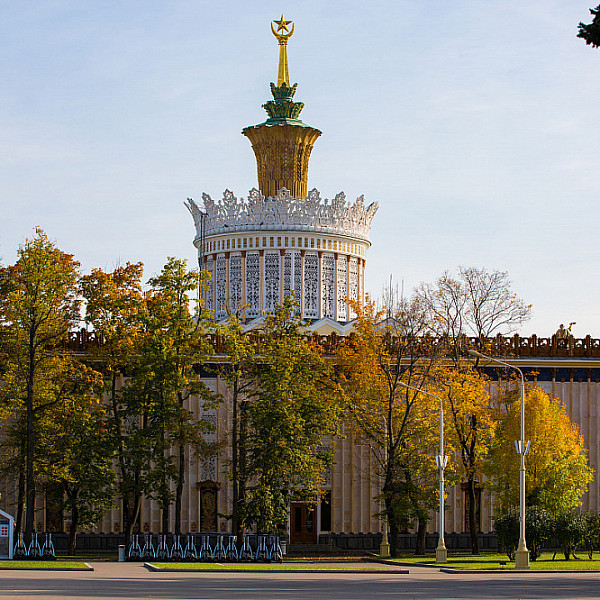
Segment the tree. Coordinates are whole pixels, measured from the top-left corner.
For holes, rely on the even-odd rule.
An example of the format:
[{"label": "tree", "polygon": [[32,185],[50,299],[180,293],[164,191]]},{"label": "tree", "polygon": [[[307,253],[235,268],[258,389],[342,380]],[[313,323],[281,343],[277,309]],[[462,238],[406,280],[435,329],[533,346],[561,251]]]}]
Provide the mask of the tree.
[{"label": "tree", "polygon": [[600,4],[594,9],[589,9],[591,14],[593,17],[592,23],[586,25],[585,23],[580,22],[578,26],[579,31],[577,37],[584,39],[588,45],[592,45],[594,47],[600,47]]},{"label": "tree", "polygon": [[[531,443],[526,463],[526,505],[543,507],[551,514],[565,513],[581,505],[581,499],[593,477],[593,471],[589,466],[583,439],[577,427],[569,418],[563,405],[539,387],[534,387],[527,392],[525,403],[525,415],[526,437]],[[501,417],[495,433],[489,461],[486,468],[496,500],[497,508],[500,514],[517,505],[519,496],[519,457],[514,448],[514,441],[520,438],[520,401],[509,394],[504,400],[509,403],[507,412]]]},{"label": "tree", "polygon": [[148,490],[148,474],[150,466],[150,437],[148,433],[147,407],[143,398],[132,385],[125,383],[124,376],[132,373],[137,358],[138,348],[143,331],[142,317],[145,310],[145,303],[141,280],[143,273],[143,263],[128,263],[124,266],[119,266],[109,273],[96,269],[80,279],[80,288],[86,304],[86,322],[92,326],[98,343],[87,351],[90,358],[103,374],[107,414],[107,426],[115,444],[119,478],[118,492],[122,500],[125,537],[128,544],[138,518],[143,494]]},{"label": "tree", "polygon": [[460,471],[465,482],[469,506],[475,508],[468,511],[468,528],[471,533],[472,553],[479,554],[478,531],[475,510],[478,498],[476,487],[483,470],[483,466],[488,454],[495,426],[495,412],[492,407],[485,377],[470,365],[460,365],[436,370],[436,378],[441,384],[436,392],[443,397],[446,410],[445,414],[450,423],[448,437],[460,455]]},{"label": "tree", "polygon": [[[433,327],[438,337],[447,341],[449,355],[459,374],[465,365],[465,338],[469,335],[475,337],[478,348],[485,352],[490,336],[511,333],[530,318],[531,308],[512,291],[508,273],[500,271],[489,271],[483,268],[461,268],[456,279],[446,271],[434,284],[421,284],[417,294],[432,315]],[[467,480],[467,492],[469,496],[469,515],[468,519],[473,553],[478,555],[479,547],[475,515],[477,509],[474,482],[482,476],[480,469],[482,447],[477,440],[482,441],[480,433],[488,428],[489,416],[485,417],[483,422],[478,418],[488,411],[485,407],[486,401],[479,400],[477,413],[469,414],[468,406],[458,411],[453,421],[457,439],[465,441],[461,445],[461,458]],[[469,434],[465,426],[474,428]]]},{"label": "tree", "polygon": [[248,428],[246,452],[248,487],[243,520],[246,527],[254,523],[260,532],[275,532],[287,519],[289,502],[293,500],[313,501],[319,499],[325,470],[332,462],[331,450],[322,449],[322,439],[337,434],[340,420],[340,411],[335,399],[335,390],[332,385],[330,368],[321,355],[318,347],[305,339],[301,333],[299,319],[294,316],[295,303],[288,297],[281,305],[277,305],[273,314],[267,316],[264,331],[264,337],[257,363],[252,373],[252,389],[247,392],[247,408]]},{"label": "tree", "polygon": [[247,419],[245,415],[244,403],[247,393],[251,388],[253,380],[250,376],[256,362],[256,344],[250,336],[242,332],[240,316],[239,311],[230,314],[225,324],[219,328],[219,333],[222,337],[228,362],[220,370],[221,375],[230,385],[232,409],[232,423],[229,435],[232,454],[231,462],[232,498],[232,532],[239,536],[243,520],[243,513],[246,499],[245,440],[247,436]]},{"label": "tree", "polygon": [[451,356],[457,364],[462,362],[464,336],[470,335],[476,337],[480,350],[485,351],[487,339],[497,334],[506,335],[516,330],[531,317],[531,308],[511,290],[511,283],[507,273],[500,271],[489,271],[484,268],[472,267],[468,268],[460,267],[456,279],[448,272],[443,273],[434,284],[421,284],[418,291],[419,297],[432,313],[435,331],[441,337],[447,338],[450,344]]},{"label": "tree", "polygon": [[[151,493],[159,502],[163,511],[163,533],[169,530],[169,509],[173,499],[175,503],[175,534],[181,534],[181,509],[186,470],[186,451],[204,453],[208,451],[202,435],[210,427],[207,421],[197,419],[190,409],[189,401],[192,396],[198,396],[203,403],[214,402],[215,397],[199,378],[199,369],[213,351],[205,334],[211,324],[200,309],[200,300],[196,297],[206,273],[188,270],[186,261],[170,257],[159,275],[150,279],[151,291],[146,294],[143,327],[135,369],[130,379],[132,385],[148,402],[148,423],[154,433],[152,448]],[[171,481],[175,484],[174,497],[171,489]],[[193,302],[195,310],[190,309]]]},{"label": "tree", "polygon": [[364,306],[354,303],[353,308],[357,315],[355,330],[347,344],[339,345],[339,376],[349,424],[370,448],[383,482],[382,493],[385,514],[389,523],[391,552],[397,554],[397,534],[415,522],[419,525],[417,551],[424,550],[425,528],[437,497],[436,472],[433,458],[438,440],[437,428],[439,405],[432,403],[432,398],[415,390],[427,389],[440,349],[431,336],[431,321],[427,309],[417,296],[410,300],[398,300],[396,306],[385,307],[389,317],[382,322],[384,311],[377,311],[373,302],[367,301]]},{"label": "tree", "polygon": [[28,239],[18,250],[16,264],[0,268],[0,324],[6,360],[1,390],[2,401],[12,414],[12,422],[22,433],[20,449],[24,457],[22,462],[26,508],[25,523],[25,538],[30,539],[35,524],[36,469],[44,416],[68,395],[68,378],[63,377],[66,371],[77,368],[78,362],[64,351],[69,332],[73,329],[79,318],[79,302],[77,296],[77,281],[79,265],[72,256],[59,250],[41,229],[37,229],[33,239]]},{"label": "tree", "polygon": [[49,438],[44,451],[44,458],[40,460],[40,468],[44,481],[48,484],[57,484],[63,493],[63,508],[70,518],[69,539],[69,552],[75,554],[77,532],[81,528],[94,528],[105,510],[111,506],[113,498],[113,485],[115,478],[113,466],[114,441],[107,427],[105,412],[98,397],[87,392],[94,387],[101,389],[102,383],[98,373],[88,369],[86,378],[80,378],[79,386],[75,387],[71,398],[61,404],[60,409],[53,412]]}]

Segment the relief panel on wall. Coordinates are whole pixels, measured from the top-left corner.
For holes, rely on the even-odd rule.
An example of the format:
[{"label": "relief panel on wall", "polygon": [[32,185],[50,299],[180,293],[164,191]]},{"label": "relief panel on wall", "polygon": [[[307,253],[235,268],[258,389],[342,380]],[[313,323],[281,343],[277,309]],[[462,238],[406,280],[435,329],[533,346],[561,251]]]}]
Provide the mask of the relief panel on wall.
[{"label": "relief panel on wall", "polygon": [[348,320],[347,293],[347,261],[345,256],[340,256],[337,261],[337,320],[342,321]]},{"label": "relief panel on wall", "polygon": [[265,275],[264,279],[265,293],[265,298],[264,309],[268,312],[273,312],[276,306],[280,301],[280,256],[279,252],[265,252],[264,259],[264,265]]},{"label": "relief panel on wall", "polygon": [[315,253],[306,253],[304,260],[304,318],[318,318],[318,300],[319,283],[318,278],[319,272],[318,255]]},{"label": "relief panel on wall", "polygon": [[[349,300],[358,301],[358,262],[357,258],[350,258],[348,265],[349,272],[348,274],[349,288],[347,292]],[[349,317],[351,319],[355,317],[354,311],[351,310]]]},{"label": "relief panel on wall", "polygon": [[260,314],[260,261],[258,253],[248,253],[246,256],[246,300],[248,307],[245,315],[250,318],[258,317]]},{"label": "relief panel on wall", "polygon": [[210,310],[214,310],[213,295],[214,276],[213,269],[214,264],[213,257],[209,256],[206,260],[205,268],[211,276],[204,282],[207,288],[204,292],[205,304],[206,309]]},{"label": "relief panel on wall", "polygon": [[216,299],[215,316],[217,320],[223,319],[227,316],[226,309],[227,292],[226,287],[226,281],[227,277],[226,268],[226,259],[224,255],[218,255],[216,262],[215,284],[216,292]]},{"label": "relief panel on wall", "polygon": [[302,276],[301,269],[301,265],[302,265],[300,252],[294,251],[289,251],[285,253],[284,260],[284,296],[292,296],[294,301],[298,303],[298,306],[295,310],[295,314],[299,315],[299,308],[301,300],[301,280]]},{"label": "relief panel on wall", "polygon": [[333,254],[323,254],[322,259],[321,297],[321,311],[322,317],[327,317],[335,319],[335,258]]},{"label": "relief panel on wall", "polygon": [[233,311],[241,307],[242,303],[242,259],[241,254],[233,254],[230,256],[229,267],[229,309]]}]

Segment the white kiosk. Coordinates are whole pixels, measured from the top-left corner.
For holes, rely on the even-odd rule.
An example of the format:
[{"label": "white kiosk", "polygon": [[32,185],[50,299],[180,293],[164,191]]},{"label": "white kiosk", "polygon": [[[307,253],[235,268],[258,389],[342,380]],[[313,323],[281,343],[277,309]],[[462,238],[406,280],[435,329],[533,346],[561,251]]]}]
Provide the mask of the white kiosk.
[{"label": "white kiosk", "polygon": [[14,528],[15,522],[13,517],[0,509],[0,560],[12,560],[13,556],[14,540]]}]

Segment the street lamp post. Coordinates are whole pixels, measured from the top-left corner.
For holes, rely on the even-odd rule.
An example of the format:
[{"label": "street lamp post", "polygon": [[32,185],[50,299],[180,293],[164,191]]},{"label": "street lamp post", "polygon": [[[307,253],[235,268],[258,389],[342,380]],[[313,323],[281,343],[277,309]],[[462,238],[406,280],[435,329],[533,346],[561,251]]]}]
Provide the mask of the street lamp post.
[{"label": "street lamp post", "polygon": [[438,455],[436,455],[436,463],[439,470],[439,527],[440,531],[438,545],[436,548],[436,563],[447,563],[447,549],[445,545],[444,531],[445,529],[445,511],[444,504],[445,486],[444,471],[447,465],[448,457],[444,452],[444,417],[443,402],[441,397],[428,391],[399,382],[401,386],[436,398],[440,401],[440,450]]},{"label": "street lamp post", "polygon": [[[385,504],[385,496],[383,497],[384,505],[383,530],[382,535],[382,540],[380,546],[380,550],[379,554],[380,558],[390,558],[390,546],[388,536],[388,521],[387,512],[385,512],[386,505]],[[384,466],[387,474],[387,441],[388,440],[384,439]],[[384,418],[384,431],[386,427],[386,422]],[[384,483],[385,486],[385,480]]]},{"label": "street lamp post", "polygon": [[525,441],[525,390],[523,373],[519,368],[497,359],[483,354],[475,350],[468,350],[469,354],[476,357],[485,359],[516,370],[520,376],[520,394],[521,398],[520,411],[520,440],[514,442],[517,452],[520,456],[519,502],[519,515],[520,535],[518,547],[515,553],[515,569],[530,569],[529,551],[526,546],[525,527],[525,456],[528,452],[530,443]]}]

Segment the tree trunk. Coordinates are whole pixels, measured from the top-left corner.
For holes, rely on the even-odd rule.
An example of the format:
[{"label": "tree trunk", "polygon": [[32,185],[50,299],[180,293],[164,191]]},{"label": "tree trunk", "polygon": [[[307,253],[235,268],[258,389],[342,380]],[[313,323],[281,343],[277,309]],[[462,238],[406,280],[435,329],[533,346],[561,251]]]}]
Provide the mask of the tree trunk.
[{"label": "tree trunk", "polygon": [[19,469],[18,489],[17,508],[16,512],[15,527],[15,532],[21,532],[23,523],[23,512],[25,501],[25,475],[22,462]]},{"label": "tree trunk", "polygon": [[181,520],[182,500],[185,477],[185,450],[183,445],[179,445],[178,451],[179,453],[179,468],[176,487],[175,508],[175,516],[174,533],[180,535],[181,533]]},{"label": "tree trunk", "polygon": [[237,506],[238,536],[244,533],[246,525],[244,521],[244,510],[246,494],[246,449],[247,427],[247,416],[246,405],[244,402],[240,407],[241,416],[239,436],[238,459],[238,499]]},{"label": "tree trunk", "polygon": [[389,529],[389,533],[390,555],[393,557],[399,557],[398,541],[398,537],[399,529],[394,519],[388,519]]},{"label": "tree trunk", "polygon": [[472,552],[473,555],[477,555],[480,553],[476,517],[476,512],[477,508],[476,504],[475,483],[474,477],[470,476],[467,481],[467,492],[469,503],[468,519],[469,521],[469,531],[471,536]]},{"label": "tree trunk", "polygon": [[69,546],[69,552],[71,556],[74,556],[76,552],[76,539],[78,527],[78,519],[79,521],[78,508],[76,503],[76,499],[73,499],[71,514],[71,524],[69,530],[69,538],[68,542]]},{"label": "tree trunk", "polygon": [[129,502],[129,498],[125,499],[125,495],[123,496],[124,516],[125,520],[124,524],[125,542],[126,548],[128,548],[132,537],[139,514],[141,506],[141,495],[134,493],[133,501],[133,505]]},{"label": "tree trunk", "polygon": [[238,382],[236,378],[233,383],[233,404],[232,408],[233,412],[232,419],[232,486],[233,484],[232,499],[233,504],[232,511],[232,534],[239,535],[240,528],[239,525],[239,492],[238,469]]},{"label": "tree trunk", "polygon": [[[178,470],[176,486],[175,507],[174,506],[175,514],[174,534],[181,535],[181,521],[182,501],[185,478],[186,467],[185,460],[185,447],[183,443],[178,443]],[[177,397],[180,410],[183,410],[183,406],[184,400],[181,392],[177,392]],[[183,424],[180,418],[180,431],[183,430]]]},{"label": "tree trunk", "polygon": [[417,534],[416,543],[415,555],[426,555],[426,540],[427,520],[423,518],[419,517],[418,522]]},{"label": "tree trunk", "polygon": [[35,331],[31,327],[29,339],[29,371],[27,375],[26,418],[26,507],[25,530],[25,540],[28,545],[31,541],[35,526],[35,499],[36,494],[34,478],[34,452],[35,448],[34,431],[34,388],[35,366],[35,347],[34,343]]},{"label": "tree trunk", "polygon": [[162,533],[165,534],[169,533],[169,513],[170,503],[166,502],[167,503],[163,503],[162,510]]}]

